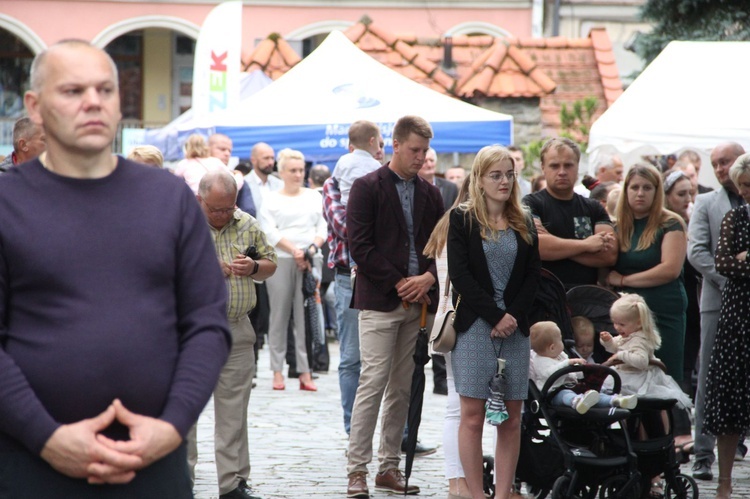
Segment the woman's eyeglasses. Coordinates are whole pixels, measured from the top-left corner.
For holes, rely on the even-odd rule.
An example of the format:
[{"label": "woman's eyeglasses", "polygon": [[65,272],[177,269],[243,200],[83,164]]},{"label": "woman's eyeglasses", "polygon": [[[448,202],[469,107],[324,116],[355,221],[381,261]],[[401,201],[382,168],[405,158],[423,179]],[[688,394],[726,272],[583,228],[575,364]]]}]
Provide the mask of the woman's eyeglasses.
[{"label": "woman's eyeglasses", "polygon": [[506,173],[498,172],[493,172],[485,175],[485,177],[489,178],[492,182],[496,183],[500,182],[504,178],[510,182],[514,181],[516,176],[516,172],[510,171]]}]

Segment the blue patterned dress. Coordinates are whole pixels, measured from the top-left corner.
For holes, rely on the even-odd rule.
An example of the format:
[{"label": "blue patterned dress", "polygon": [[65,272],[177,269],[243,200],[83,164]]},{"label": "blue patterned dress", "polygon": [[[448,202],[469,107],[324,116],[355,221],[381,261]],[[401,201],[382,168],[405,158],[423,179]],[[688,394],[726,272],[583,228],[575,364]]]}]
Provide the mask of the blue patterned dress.
[{"label": "blue patterned dress", "polygon": [[[458,334],[456,344],[451,354],[451,360],[456,390],[462,396],[481,399],[489,399],[489,381],[497,371],[496,350],[500,353],[500,357],[506,359],[506,376],[507,382],[505,400],[526,400],[528,392],[528,378],[530,351],[529,339],[517,329],[512,335],[505,339],[491,338],[490,334],[495,324],[491,325],[481,318],[477,318],[467,331]],[[518,251],[516,235],[512,229],[500,230],[498,240],[483,240],[483,248],[493,284],[495,301],[500,308],[505,308],[503,297]]]}]

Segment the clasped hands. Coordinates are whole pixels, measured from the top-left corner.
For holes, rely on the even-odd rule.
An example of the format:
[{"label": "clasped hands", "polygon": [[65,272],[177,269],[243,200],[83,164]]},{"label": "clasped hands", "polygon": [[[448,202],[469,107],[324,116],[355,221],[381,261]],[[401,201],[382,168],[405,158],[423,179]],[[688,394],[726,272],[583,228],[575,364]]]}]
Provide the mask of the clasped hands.
[{"label": "clasped hands", "polygon": [[494,326],[490,334],[492,338],[507,338],[517,329],[518,325],[516,320],[511,314],[506,312],[502,319]]},{"label": "clasped hands", "polygon": [[[130,482],[135,476],[137,471],[148,466],[171,452],[178,447],[182,440],[179,434],[172,424],[162,420],[134,413],[125,408],[117,398],[106,410],[95,417],[59,427],[47,441],[41,453],[41,457],[60,473],[75,478],[86,478],[90,484],[122,484]],[[117,421],[129,429],[130,441],[115,441],[100,433],[115,421]]]},{"label": "clasped hands", "polygon": [[425,274],[403,278],[397,282],[396,289],[399,297],[403,302],[412,303],[426,303],[428,306],[431,302],[427,294],[435,281],[434,276],[428,272]]}]

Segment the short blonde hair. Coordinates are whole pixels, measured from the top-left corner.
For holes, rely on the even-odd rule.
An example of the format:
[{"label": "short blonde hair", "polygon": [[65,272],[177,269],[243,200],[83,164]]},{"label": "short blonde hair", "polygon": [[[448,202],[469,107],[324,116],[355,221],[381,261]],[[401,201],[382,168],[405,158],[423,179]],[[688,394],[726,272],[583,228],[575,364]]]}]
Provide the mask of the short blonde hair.
[{"label": "short blonde hair", "polygon": [[196,158],[205,158],[209,157],[209,149],[205,138],[199,134],[191,134],[188,138],[185,144],[184,143],[185,158],[189,159]]},{"label": "short blonde hair", "polygon": [[304,165],[305,159],[304,155],[302,152],[288,148],[280,150],[277,156],[277,164],[279,172],[283,171],[287,163],[291,160],[301,160]]},{"label": "short blonde hair", "polygon": [[732,182],[739,188],[739,181],[740,177],[749,173],[750,173],[750,153],[740,155],[735,161],[734,164],[730,167],[729,172],[729,176]]},{"label": "short blonde hair", "polygon": [[144,164],[154,166],[161,168],[163,167],[163,156],[161,152],[157,147],[149,145],[143,145],[141,146],[137,146],[133,148],[127,158],[127,159]]},{"label": "short blonde hair", "polygon": [[551,321],[541,321],[534,324],[530,327],[530,341],[531,349],[538,353],[542,352],[554,342],[562,339],[561,331],[557,324]]}]

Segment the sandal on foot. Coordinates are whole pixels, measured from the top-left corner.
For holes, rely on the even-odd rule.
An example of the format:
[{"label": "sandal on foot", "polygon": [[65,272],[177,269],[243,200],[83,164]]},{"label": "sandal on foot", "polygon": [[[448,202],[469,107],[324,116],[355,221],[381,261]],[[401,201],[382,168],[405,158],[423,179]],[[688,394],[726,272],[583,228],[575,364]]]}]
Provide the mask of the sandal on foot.
[{"label": "sandal on foot", "polygon": [[661,499],[665,497],[663,488],[661,482],[653,482],[648,496],[651,499]]}]

